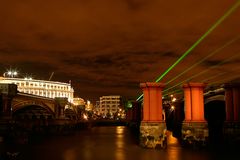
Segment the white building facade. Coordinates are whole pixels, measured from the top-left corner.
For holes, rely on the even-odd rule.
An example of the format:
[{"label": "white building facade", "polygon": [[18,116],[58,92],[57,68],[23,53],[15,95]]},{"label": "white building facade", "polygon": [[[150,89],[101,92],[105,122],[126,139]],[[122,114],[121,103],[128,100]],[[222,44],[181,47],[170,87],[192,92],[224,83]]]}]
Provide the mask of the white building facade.
[{"label": "white building facade", "polygon": [[0,83],[7,84],[15,84],[18,86],[17,90],[24,93],[36,95],[51,98],[60,97],[64,97],[68,98],[68,101],[72,103],[73,103],[74,89],[72,88],[70,83],[65,83],[53,81],[38,80],[34,79],[18,78],[4,77],[0,77]]},{"label": "white building facade", "polygon": [[112,116],[114,113],[118,112],[119,109],[121,105],[121,96],[117,95],[111,95],[109,96],[104,96],[100,97],[99,106],[99,113],[105,117],[106,117],[108,113],[109,114]]}]

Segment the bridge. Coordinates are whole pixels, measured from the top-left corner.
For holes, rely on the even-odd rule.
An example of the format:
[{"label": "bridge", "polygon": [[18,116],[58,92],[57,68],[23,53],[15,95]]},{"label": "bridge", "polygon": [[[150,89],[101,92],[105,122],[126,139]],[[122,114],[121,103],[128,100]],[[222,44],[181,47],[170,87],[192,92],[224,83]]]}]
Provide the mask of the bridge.
[{"label": "bridge", "polygon": [[207,87],[207,84],[203,83],[190,82],[182,85],[183,95],[178,97],[178,101],[171,102],[175,107],[174,111],[170,106],[165,103],[165,99],[162,94],[163,89],[166,85],[164,83],[154,82],[146,82],[139,84],[143,91],[143,102],[134,102],[133,107],[128,109],[127,114],[127,122],[133,126],[138,126],[140,131],[140,145],[147,148],[154,148],[158,145],[163,148],[167,137],[168,130],[173,131],[173,136],[181,140],[184,145],[193,145],[204,146],[208,145],[221,146],[224,142],[229,143],[238,143],[240,140],[240,111],[239,107],[240,103],[240,83],[223,84],[221,88],[206,91],[203,89]]},{"label": "bridge", "polygon": [[[235,83],[229,84],[225,84],[220,88],[206,91],[207,84],[203,83],[190,82],[182,85],[183,95],[178,97],[178,100],[173,102],[175,109],[171,109],[162,93],[165,84],[158,82],[147,82],[139,84],[143,92],[143,102],[137,101],[133,102],[133,107],[127,110],[127,121],[129,125],[140,131],[140,145],[147,148],[154,148],[158,145],[163,148],[166,147],[167,131],[172,131],[173,135],[187,145],[192,144],[206,145],[207,143],[220,144],[222,140],[239,142],[240,134],[240,112],[239,108],[240,100],[240,84]],[[1,95],[0,118],[0,128],[1,134],[8,134],[15,130],[23,129],[27,132],[50,132],[59,133],[65,130],[69,130],[83,123],[82,115],[83,113],[81,109],[68,102],[67,98],[55,98],[55,99],[18,92],[16,84],[0,84]]]},{"label": "bridge", "polygon": [[54,129],[56,133],[64,127],[68,127],[75,126],[83,121],[81,117],[82,117],[82,109],[68,102],[68,99],[63,97],[55,98],[54,99],[20,92],[17,91],[17,85],[13,84],[1,84],[0,87],[1,104],[0,107],[0,131],[3,135],[7,131],[11,130],[15,128],[22,128],[28,131],[38,130],[41,131],[45,128]]}]

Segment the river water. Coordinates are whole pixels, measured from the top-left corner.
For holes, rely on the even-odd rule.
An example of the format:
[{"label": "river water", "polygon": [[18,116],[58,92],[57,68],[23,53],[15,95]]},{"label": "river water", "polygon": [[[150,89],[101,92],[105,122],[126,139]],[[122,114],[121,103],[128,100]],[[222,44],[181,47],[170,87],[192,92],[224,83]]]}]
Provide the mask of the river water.
[{"label": "river water", "polygon": [[139,146],[137,141],[138,137],[131,132],[128,127],[122,126],[104,126],[99,127],[93,127],[88,129],[77,131],[74,134],[62,136],[55,136],[40,138],[30,143],[26,144],[0,144],[0,160],[5,160],[7,156],[12,155],[16,157],[16,159],[23,160],[193,160],[232,159],[236,159],[237,154],[225,152],[212,152],[202,149],[189,149],[183,148],[179,145],[177,140],[170,135],[168,139],[168,145],[166,149],[146,149]]}]

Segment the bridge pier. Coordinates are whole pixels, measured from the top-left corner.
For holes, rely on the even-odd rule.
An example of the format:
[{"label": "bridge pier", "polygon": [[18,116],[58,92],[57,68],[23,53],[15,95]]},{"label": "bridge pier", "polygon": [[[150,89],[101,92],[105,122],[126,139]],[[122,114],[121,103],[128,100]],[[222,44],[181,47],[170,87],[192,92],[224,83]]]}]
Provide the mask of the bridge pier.
[{"label": "bridge pier", "polygon": [[238,142],[240,142],[240,83],[233,83],[231,84],[226,84],[224,85],[225,91],[225,98],[226,116],[226,120],[224,123],[224,136],[226,141],[231,144],[235,144]]},{"label": "bridge pier", "polygon": [[142,147],[149,148],[154,148],[158,146],[162,148],[166,147],[166,137],[165,133],[166,129],[166,125],[163,119],[162,112],[162,89],[164,88],[164,84],[160,83],[151,82],[147,82],[145,83],[141,83],[140,86],[142,88],[144,96],[143,101],[144,104],[143,109],[143,120],[141,121],[140,128],[140,144]]},{"label": "bridge pier", "polygon": [[208,128],[207,123],[204,118],[204,107],[203,90],[205,86],[205,84],[201,83],[188,83],[183,85],[184,93],[185,119],[182,124],[182,139],[184,144],[197,144],[204,145],[206,142],[208,138]]}]

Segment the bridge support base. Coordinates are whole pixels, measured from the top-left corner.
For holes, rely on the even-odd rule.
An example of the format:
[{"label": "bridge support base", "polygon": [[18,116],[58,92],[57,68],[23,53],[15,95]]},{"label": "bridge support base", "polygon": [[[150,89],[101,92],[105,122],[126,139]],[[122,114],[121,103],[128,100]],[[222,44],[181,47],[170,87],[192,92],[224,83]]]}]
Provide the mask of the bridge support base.
[{"label": "bridge support base", "polygon": [[206,146],[206,145],[208,141],[208,135],[209,137],[208,131],[208,127],[207,122],[183,122],[182,127],[182,141],[183,145],[186,145],[194,147],[201,147]]},{"label": "bridge support base", "polygon": [[224,137],[224,141],[230,145],[232,145],[239,144],[240,140],[240,122],[225,122],[224,125],[223,133]]},{"label": "bridge support base", "polygon": [[140,146],[146,148],[153,148],[151,149],[158,148],[166,148],[167,144],[166,133],[165,135],[166,130],[166,126],[165,122],[141,122],[140,129]]}]

